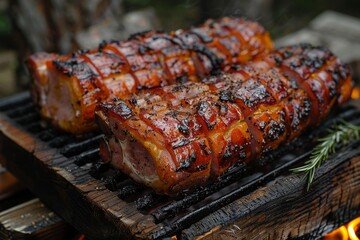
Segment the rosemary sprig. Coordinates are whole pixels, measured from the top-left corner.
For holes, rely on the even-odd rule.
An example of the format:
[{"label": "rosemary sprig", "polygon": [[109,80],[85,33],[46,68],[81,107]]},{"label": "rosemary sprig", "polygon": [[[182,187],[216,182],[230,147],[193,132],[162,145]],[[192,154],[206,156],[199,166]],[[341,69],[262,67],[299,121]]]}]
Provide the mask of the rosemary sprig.
[{"label": "rosemary sprig", "polygon": [[329,155],[335,152],[335,148],[338,144],[347,145],[349,142],[360,139],[360,127],[347,122],[342,120],[337,124],[335,124],[328,130],[329,134],[322,138],[318,139],[318,143],[313,150],[308,161],[306,161],[304,165],[290,170],[295,173],[305,173],[305,176],[308,176],[307,190],[309,190],[310,186],[313,181],[316,169],[319,167],[328,159]]}]

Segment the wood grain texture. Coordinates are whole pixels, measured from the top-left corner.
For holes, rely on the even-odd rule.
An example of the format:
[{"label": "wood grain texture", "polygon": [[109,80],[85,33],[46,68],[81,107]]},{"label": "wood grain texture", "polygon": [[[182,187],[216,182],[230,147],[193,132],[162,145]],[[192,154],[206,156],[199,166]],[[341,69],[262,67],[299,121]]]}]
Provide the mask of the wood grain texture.
[{"label": "wood grain texture", "polygon": [[[317,239],[360,215],[360,141],[336,154],[331,161],[327,162],[318,170],[313,184],[307,193],[306,188],[306,181],[301,174],[291,174],[279,177],[248,195],[243,197],[208,216],[184,231],[181,239],[200,239],[204,240],[217,239],[290,239],[294,238]],[[199,232],[205,232],[199,237]]]},{"label": "wood grain texture", "polygon": [[74,232],[73,228],[56,215],[41,203],[40,199],[34,199],[9,209],[0,213],[0,239],[35,239],[42,240],[49,239],[60,240],[69,238]]},{"label": "wood grain texture", "polygon": [[6,168],[10,171],[27,187],[38,196],[40,196],[42,201],[49,206],[60,216],[70,223],[79,231],[84,233],[94,239],[130,239],[134,236],[144,237],[141,229],[154,225],[153,218],[142,215],[134,207],[122,201],[112,192],[106,189],[103,183],[90,177],[83,181],[79,182],[76,176],[80,174],[83,170],[74,164],[54,149],[49,148],[46,144],[35,138],[15,124],[8,120],[6,116],[0,115],[0,122],[1,132],[0,137],[1,147],[0,151],[4,156],[6,160]]}]

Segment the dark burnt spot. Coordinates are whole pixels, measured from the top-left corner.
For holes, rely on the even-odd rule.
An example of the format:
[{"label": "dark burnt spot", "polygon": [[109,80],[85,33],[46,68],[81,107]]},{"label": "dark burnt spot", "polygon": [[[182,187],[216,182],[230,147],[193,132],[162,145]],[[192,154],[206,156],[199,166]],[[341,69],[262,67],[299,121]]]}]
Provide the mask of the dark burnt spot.
[{"label": "dark burnt spot", "polygon": [[187,88],[185,85],[175,85],[172,89],[172,91],[173,93],[182,91],[183,90]]},{"label": "dark burnt spot", "polygon": [[290,82],[290,87],[294,89],[298,89],[299,87],[296,80],[295,79],[291,79]]},{"label": "dark burnt spot", "polygon": [[232,92],[231,91],[227,91],[223,90],[219,92],[219,99],[222,101],[230,101],[230,102],[234,101],[234,96]]},{"label": "dark burnt spot", "polygon": [[332,81],[328,83],[327,82],[327,86],[329,90],[329,94],[330,98],[331,98],[335,97],[337,93],[336,86],[335,82],[333,81]]},{"label": "dark burnt spot", "polygon": [[238,156],[239,158],[239,160],[247,158],[246,157],[246,153],[242,151],[243,152],[240,152]]},{"label": "dark burnt spot", "polygon": [[197,112],[204,120],[206,124],[208,129],[210,130],[214,129],[215,125],[217,124],[216,122],[212,123],[209,121],[208,121],[206,116],[207,114],[207,112],[210,106],[207,102],[201,101],[203,102],[198,103],[196,107],[197,107]]},{"label": "dark burnt spot", "polygon": [[212,152],[210,148],[209,149],[205,142],[203,139],[201,142],[200,140],[200,147],[202,151],[205,155],[210,155]]},{"label": "dark burnt spot", "polygon": [[193,138],[180,138],[176,140],[178,141],[171,143],[172,148],[175,149],[179,147],[185,146],[186,145],[190,143],[191,142],[198,140],[198,138],[197,137]]},{"label": "dark burnt spot", "polygon": [[98,51],[102,51],[103,48],[107,46],[106,45],[114,43],[119,44],[119,41],[115,40],[103,40],[99,45],[98,49],[100,50]]},{"label": "dark burnt spot", "polygon": [[139,54],[142,55],[147,54],[145,53],[149,50],[153,50],[148,46],[146,45],[140,45],[138,49]]},{"label": "dark burnt spot", "polygon": [[[113,105],[112,103],[108,102],[103,102],[105,103],[101,103],[99,107],[100,109],[106,113],[107,113],[112,109]],[[79,106],[80,104],[80,100],[78,104]]]},{"label": "dark burnt spot", "polygon": [[189,130],[188,126],[181,124],[177,124],[177,127],[180,132],[187,135],[189,134]]},{"label": "dark burnt spot", "polygon": [[215,105],[219,108],[218,113],[220,116],[225,116],[227,114],[228,110],[228,106],[227,106],[224,104],[216,102]]},{"label": "dark burnt spot", "polygon": [[119,115],[125,120],[131,118],[129,117],[133,116],[133,113],[131,109],[125,102],[121,101],[120,101],[113,107],[113,111]]},{"label": "dark burnt spot", "polygon": [[147,31],[143,31],[132,34],[129,36],[128,40],[138,40],[144,37],[148,34],[152,32],[152,30],[145,30]]},{"label": "dark burnt spot", "polygon": [[300,63],[292,62],[290,64],[290,69],[295,70],[296,68],[300,66]]},{"label": "dark burnt spot", "polygon": [[177,76],[175,79],[176,82],[179,83],[183,84],[184,83],[188,82],[189,80],[188,76],[184,75],[180,76]]},{"label": "dark burnt spot", "polygon": [[268,146],[262,149],[262,155],[268,154],[269,153],[273,151],[273,148],[270,146]]},{"label": "dark burnt spot", "polygon": [[190,140],[185,138],[180,138],[182,139],[178,139],[176,142],[172,143],[172,148],[175,149],[186,145],[190,143]]},{"label": "dark burnt spot", "polygon": [[202,83],[209,84],[215,84],[223,79],[221,79],[223,76],[220,77],[219,75],[216,76],[211,76],[203,78],[200,80]]},{"label": "dark burnt spot", "polygon": [[241,65],[237,65],[239,64],[235,65],[232,65],[230,68],[231,70],[238,71],[242,69]]},{"label": "dark burnt spot", "polygon": [[[182,49],[184,45],[183,41],[179,38],[175,36],[171,36],[166,34],[157,34],[152,37],[153,40],[162,39],[164,39],[170,42],[175,45],[177,45]],[[158,33],[162,33],[164,32],[160,32]]]},{"label": "dark burnt spot", "polygon": [[197,165],[196,169],[199,171],[202,171],[206,169],[207,167],[207,165],[205,164],[199,164],[201,165]]},{"label": "dark burnt spot", "polygon": [[281,123],[276,122],[278,121],[271,120],[269,124],[269,128],[267,134],[268,139],[272,141],[276,140],[284,133],[286,128],[285,124]]},{"label": "dark burnt spot", "polygon": [[262,102],[264,102],[268,104],[272,104],[276,101],[272,98],[271,99],[271,94],[267,91],[265,86],[263,85],[258,81],[248,81],[246,86],[243,86],[237,89],[235,97],[237,99],[239,99],[244,102],[247,107],[253,107],[258,104]]},{"label": "dark burnt spot", "polygon": [[335,82],[337,84],[339,83],[341,78],[340,75],[340,71],[338,69],[335,69],[331,70],[332,75],[331,73],[332,78]]},{"label": "dark burnt spot", "polygon": [[80,49],[78,50],[77,50],[73,52],[72,53],[72,57],[76,57],[76,56],[85,54],[89,52],[91,50],[87,49]]},{"label": "dark burnt spot", "polygon": [[260,130],[264,130],[266,126],[267,123],[265,121],[261,121],[259,124]]},{"label": "dark burnt spot", "polygon": [[179,162],[179,167],[177,167],[176,171],[178,171],[186,169],[190,167],[191,167],[192,163],[194,163],[195,162],[197,157],[195,152],[192,152],[187,158],[183,159],[182,158]]},{"label": "dark burnt spot", "polygon": [[305,65],[309,67],[311,67],[317,69],[318,69],[323,66],[325,62],[321,59],[317,57],[313,58],[306,58],[303,63]]},{"label": "dark burnt spot", "polygon": [[130,104],[132,104],[133,106],[137,106],[137,99],[134,97],[133,97],[129,100]]},{"label": "dark burnt spot", "polygon": [[274,60],[277,66],[280,66],[282,64],[282,60],[279,56],[275,55],[274,58]]},{"label": "dark burnt spot", "polygon": [[283,52],[283,57],[286,59],[291,57],[293,54],[291,51],[287,50],[285,50],[284,54]]},{"label": "dark burnt spot", "polygon": [[92,70],[87,63],[82,60],[78,58],[70,58],[70,59],[63,61],[58,60],[54,60],[53,63],[57,70],[58,70],[68,76],[68,77],[75,76],[80,80],[87,80],[97,76],[99,76],[94,72]]},{"label": "dark burnt spot", "polygon": [[232,157],[232,153],[230,149],[230,147],[228,144],[225,149],[225,151],[223,157],[224,159],[228,159]]},{"label": "dark burnt spot", "polygon": [[218,76],[222,74],[224,72],[219,68],[214,68],[216,69],[212,69],[210,72],[210,75],[214,76]]},{"label": "dark burnt spot", "polygon": [[209,43],[213,41],[213,38],[207,34],[202,31],[200,31],[197,29],[192,29],[188,32],[191,34],[195,34],[203,43]]},{"label": "dark burnt spot", "polygon": [[207,47],[205,45],[195,44],[192,46],[190,46],[190,50],[194,50],[196,52],[201,53],[208,57],[212,65],[212,70],[216,69],[220,69],[221,65],[223,61],[224,60],[220,58],[213,52]]},{"label": "dark burnt spot", "polygon": [[203,116],[209,107],[209,104],[206,102],[202,101],[198,103],[197,106],[197,113],[202,116]]}]

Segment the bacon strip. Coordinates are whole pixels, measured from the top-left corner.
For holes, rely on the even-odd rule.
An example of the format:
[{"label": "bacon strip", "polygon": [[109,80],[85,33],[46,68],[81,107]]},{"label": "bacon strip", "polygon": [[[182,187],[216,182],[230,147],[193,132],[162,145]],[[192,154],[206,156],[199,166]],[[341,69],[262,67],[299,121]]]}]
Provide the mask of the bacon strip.
[{"label": "bacon strip", "polygon": [[153,188],[159,193],[174,195],[180,191],[196,187],[213,180],[237,162],[250,162],[260,158],[260,156],[299,136],[304,130],[318,125],[335,106],[342,104],[350,98],[351,80],[349,66],[343,64],[328,50],[307,45],[285,47],[268,55],[259,57],[241,66],[234,66],[229,72],[206,78],[199,82],[190,82],[141,91],[116,102],[101,104],[96,111],[98,122],[106,136],[100,150],[103,161],[110,161],[113,166],[123,171],[137,181]]},{"label": "bacon strip", "polygon": [[26,62],[33,77],[32,88],[32,94],[42,116],[50,121],[56,126],[66,131],[76,134],[82,134],[94,129],[96,125],[94,121],[94,111],[96,104],[116,98],[121,98],[140,89],[158,87],[180,82],[196,81],[219,70],[227,70],[231,65],[244,63],[274,48],[269,35],[259,23],[243,19],[226,17],[216,21],[209,20],[199,27],[194,27],[187,31],[179,30],[168,34],[161,32],[153,31],[136,34],[132,36],[126,41],[103,42],[98,49],[78,51],[68,55],[60,56],[55,54],[41,53],[30,56]]}]

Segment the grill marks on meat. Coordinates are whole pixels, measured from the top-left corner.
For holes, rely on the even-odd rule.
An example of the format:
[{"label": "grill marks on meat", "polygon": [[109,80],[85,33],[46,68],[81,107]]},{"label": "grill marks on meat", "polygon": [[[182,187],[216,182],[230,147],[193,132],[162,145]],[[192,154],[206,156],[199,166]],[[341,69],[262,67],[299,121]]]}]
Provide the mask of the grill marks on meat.
[{"label": "grill marks on meat", "polygon": [[126,41],[117,41],[103,42],[98,49],[92,50],[79,51],[63,56],[42,53],[31,56],[27,61],[30,71],[34,78],[32,91],[41,113],[45,118],[49,119],[57,126],[67,131],[78,134],[94,128],[94,109],[97,103],[123,97],[140,89],[162,86],[177,83],[193,82],[220,70],[227,70],[231,64],[240,64],[248,61],[256,56],[273,48],[269,35],[258,23],[238,18],[223,18],[217,21],[209,20],[199,27],[194,27],[187,31],[179,30],[168,34],[157,31],[145,32],[133,35]]},{"label": "grill marks on meat", "polygon": [[[327,50],[306,45],[283,48],[266,56],[261,56],[243,66],[235,66],[228,73],[206,78],[200,82],[188,82],[182,85],[177,84],[138,92],[127,98],[111,104],[102,104],[97,109],[97,119],[106,136],[109,147],[100,149],[105,160],[110,160],[113,165],[131,176],[137,181],[153,188],[158,192],[173,195],[180,191],[199,186],[217,177],[237,162],[249,162],[258,158],[263,154],[296,137],[308,127],[315,126],[325,117],[333,106],[344,103],[350,97],[351,81],[348,66],[341,64],[339,60]],[[122,149],[120,154],[118,148]]]}]

